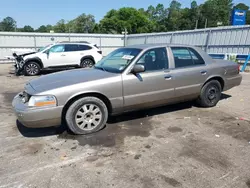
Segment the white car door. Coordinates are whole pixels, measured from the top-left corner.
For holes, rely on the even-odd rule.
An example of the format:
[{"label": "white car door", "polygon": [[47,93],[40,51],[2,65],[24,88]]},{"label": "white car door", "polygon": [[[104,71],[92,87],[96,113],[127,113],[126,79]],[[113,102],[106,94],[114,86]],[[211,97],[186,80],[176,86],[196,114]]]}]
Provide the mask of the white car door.
[{"label": "white car door", "polygon": [[52,46],[45,55],[47,56],[42,60],[45,68],[48,67],[60,66],[69,63],[66,57],[65,49],[65,45],[63,44],[59,44]]},{"label": "white car door", "polygon": [[68,65],[80,65],[81,53],[79,47],[79,45],[77,44],[65,44],[65,55],[66,55],[65,57],[67,60]]}]

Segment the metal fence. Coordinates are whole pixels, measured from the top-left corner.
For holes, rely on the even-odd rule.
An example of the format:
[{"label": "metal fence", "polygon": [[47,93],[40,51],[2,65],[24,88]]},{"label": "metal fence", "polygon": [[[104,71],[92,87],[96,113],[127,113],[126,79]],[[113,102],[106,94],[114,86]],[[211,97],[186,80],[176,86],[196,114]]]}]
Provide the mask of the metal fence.
[{"label": "metal fence", "polygon": [[217,28],[213,28],[194,30],[182,31],[162,33],[139,34],[133,35],[128,36],[127,44],[130,45],[136,44],[157,43],[166,43],[185,44],[198,46],[202,48],[209,53],[225,53],[246,54],[250,54],[250,25],[246,26],[234,26]]},{"label": "metal fence", "polygon": [[86,41],[97,44],[102,50],[104,55],[105,55],[117,48],[124,46],[124,44],[129,45],[135,44],[156,43],[165,43],[186,44],[199,46],[209,53],[227,53],[246,54],[250,54],[250,26],[233,26],[229,27],[212,28],[195,30],[160,33],[140,34],[133,34],[126,37],[123,35],[101,34],[72,34],[66,33],[62,34],[54,33],[31,33],[9,32],[0,32],[0,60],[7,56],[11,55],[11,49],[22,49],[33,50],[55,42],[68,41]]},{"label": "metal fence", "polygon": [[124,46],[124,35],[101,34],[71,34],[65,33],[67,34],[49,33],[31,33],[9,32],[0,32],[0,59],[2,59],[6,56],[10,56],[12,54],[11,49],[12,49],[35,50],[39,48],[55,42],[70,41],[88,41],[88,42],[97,44],[101,49],[102,50],[104,55],[105,55],[117,48]]}]

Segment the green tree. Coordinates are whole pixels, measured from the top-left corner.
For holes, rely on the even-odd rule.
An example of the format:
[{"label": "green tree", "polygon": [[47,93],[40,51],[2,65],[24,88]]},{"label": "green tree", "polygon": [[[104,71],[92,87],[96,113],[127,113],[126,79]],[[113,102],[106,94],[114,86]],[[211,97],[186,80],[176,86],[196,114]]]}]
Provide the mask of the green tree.
[{"label": "green tree", "polygon": [[108,12],[105,16],[100,22],[102,29],[105,33],[117,33],[121,34],[125,29],[126,28],[129,34],[130,33],[143,33],[150,32],[152,29],[152,23],[143,12],[137,10],[137,9],[129,7],[125,7],[118,10],[112,10]]},{"label": "green tree", "polygon": [[230,23],[230,19],[232,8],[233,5],[232,0],[208,0],[202,5],[201,6],[201,12],[202,16],[201,20],[203,23],[204,25],[206,18],[208,21],[208,27],[216,27],[218,22],[222,22],[223,25],[229,25]]},{"label": "green tree", "polygon": [[71,29],[69,29],[76,33],[92,33],[95,26],[95,21],[94,16],[89,14],[90,15],[82,14],[81,15],[76,18],[77,19],[72,20],[69,24]]},{"label": "green tree", "polygon": [[45,25],[41,25],[37,30],[36,28],[36,32],[40,32],[44,33],[47,32],[47,29]]},{"label": "green tree", "polygon": [[16,29],[16,21],[11,17],[7,17],[3,19],[0,23],[0,31],[15,31]]},{"label": "green tree", "polygon": [[170,6],[168,10],[169,14],[168,15],[167,26],[170,31],[174,31],[179,30],[181,29],[181,25],[180,21],[182,17],[181,8],[181,3],[177,2],[179,1],[173,0],[172,0],[170,4]]},{"label": "green tree", "polygon": [[54,27],[54,31],[57,33],[64,33],[68,32],[67,29],[66,24],[64,19],[60,19],[62,20],[58,21]]},{"label": "green tree", "polygon": [[26,25],[22,28],[19,28],[18,31],[21,32],[34,32],[34,28],[30,27],[32,26]]}]

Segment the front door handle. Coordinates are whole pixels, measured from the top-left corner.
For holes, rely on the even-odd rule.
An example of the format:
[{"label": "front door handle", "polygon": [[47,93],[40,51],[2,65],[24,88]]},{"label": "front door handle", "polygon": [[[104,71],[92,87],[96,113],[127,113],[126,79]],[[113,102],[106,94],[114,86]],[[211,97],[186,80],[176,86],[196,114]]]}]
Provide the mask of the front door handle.
[{"label": "front door handle", "polygon": [[64,54],[60,55],[63,56],[67,56]]},{"label": "front door handle", "polygon": [[207,73],[207,71],[202,71],[200,72],[202,75],[206,75]]},{"label": "front door handle", "polygon": [[166,76],[165,75],[165,80],[172,80],[172,76],[170,75]]}]

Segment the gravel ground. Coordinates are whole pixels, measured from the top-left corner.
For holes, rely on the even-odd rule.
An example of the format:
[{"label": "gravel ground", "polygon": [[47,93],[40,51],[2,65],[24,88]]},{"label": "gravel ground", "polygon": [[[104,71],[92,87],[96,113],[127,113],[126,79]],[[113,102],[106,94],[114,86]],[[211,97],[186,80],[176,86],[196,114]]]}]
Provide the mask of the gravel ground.
[{"label": "gravel ground", "polygon": [[185,103],[144,111],[131,113],[111,118],[105,129],[98,133],[86,136],[75,136],[68,134],[63,127],[40,129],[28,129],[17,123],[11,108],[11,102],[14,95],[23,89],[25,83],[32,78],[28,77],[17,77],[7,73],[11,65],[0,65],[0,129],[0,188],[7,187],[80,187],[93,188],[100,187],[135,188],[139,187],[148,188],[188,187],[207,188],[250,188],[250,182],[250,99],[250,74],[243,74],[243,80],[242,85],[227,92],[223,96],[217,107],[210,109],[203,109],[195,107],[192,103]]}]

